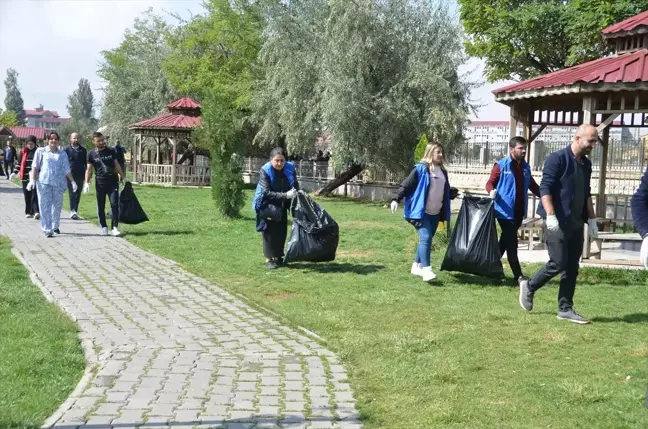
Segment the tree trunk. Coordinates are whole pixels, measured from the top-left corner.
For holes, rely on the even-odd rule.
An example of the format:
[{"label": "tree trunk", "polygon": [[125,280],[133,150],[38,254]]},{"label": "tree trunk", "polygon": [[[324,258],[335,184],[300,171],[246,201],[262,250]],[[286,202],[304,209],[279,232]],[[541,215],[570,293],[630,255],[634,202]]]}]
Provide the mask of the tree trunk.
[{"label": "tree trunk", "polygon": [[340,186],[345,184],[357,175],[363,171],[363,166],[358,164],[353,163],[350,168],[340,174],[340,176],[334,179],[325,186],[316,192],[316,196],[327,196],[334,190]]}]

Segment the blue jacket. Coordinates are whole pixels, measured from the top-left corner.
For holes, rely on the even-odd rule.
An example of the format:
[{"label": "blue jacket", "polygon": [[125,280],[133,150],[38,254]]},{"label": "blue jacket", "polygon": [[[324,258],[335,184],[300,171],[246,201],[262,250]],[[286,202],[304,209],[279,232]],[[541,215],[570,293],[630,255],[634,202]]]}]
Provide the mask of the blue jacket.
[{"label": "blue jacket", "polygon": [[[253,210],[258,211],[264,202],[263,196],[264,190],[262,185],[264,182],[262,177],[260,175],[253,200]],[[291,187],[295,187],[296,180],[294,166],[291,162],[286,162],[283,171],[288,180]],[[270,186],[275,182],[275,171],[270,162],[268,162],[261,168],[260,174],[266,174],[270,180]]]},{"label": "blue jacket", "polygon": [[[502,219],[511,220],[515,218],[516,186],[516,180],[511,165],[513,161],[511,157],[507,157],[497,162],[500,169],[500,175],[497,184],[497,192],[495,200],[495,213],[497,218]],[[522,161],[522,166],[524,178],[524,213],[526,217],[528,198],[526,198],[531,182],[531,170],[529,165],[526,161]]]},{"label": "blue jacket", "polygon": [[[567,146],[566,148],[552,153],[549,155],[544,164],[540,189],[541,197],[547,195],[551,195],[555,213],[560,223],[565,223],[571,218],[571,207],[575,192],[574,183],[575,168],[571,146]],[[583,165],[585,189],[584,192],[585,201],[582,214],[583,222],[586,223],[588,219],[587,202],[587,198],[591,197],[591,188],[590,184],[592,169],[591,161],[586,157],[582,157]],[[546,220],[547,214],[541,202],[536,213]]]},{"label": "blue jacket", "polygon": [[648,170],[647,168],[641,179],[640,185],[634,194],[631,200],[631,210],[633,222],[636,229],[641,236],[645,238],[648,234]]},{"label": "blue jacket", "polygon": [[[420,161],[412,170],[410,174],[401,184],[396,196],[395,200],[400,202],[405,197],[404,212],[404,217],[409,221],[415,221],[423,219],[425,212],[425,208],[427,201],[427,197],[430,186],[429,169],[429,165]],[[446,179],[445,184],[444,199],[440,214],[439,221],[449,221],[451,218],[451,207],[450,200],[456,196],[457,190],[450,187],[447,171],[442,170]]]}]

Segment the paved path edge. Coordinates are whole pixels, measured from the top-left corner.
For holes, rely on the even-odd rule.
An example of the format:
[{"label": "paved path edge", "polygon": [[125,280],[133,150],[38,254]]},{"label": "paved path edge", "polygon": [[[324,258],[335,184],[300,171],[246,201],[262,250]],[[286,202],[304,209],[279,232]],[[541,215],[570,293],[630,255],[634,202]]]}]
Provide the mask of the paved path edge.
[{"label": "paved path edge", "polygon": [[77,322],[74,316],[69,313],[61,306],[48,290],[23,256],[12,244],[11,252],[25,267],[29,273],[30,279],[40,290],[48,302],[56,305],[69,318],[74,322],[77,328],[77,335],[82,346],[86,363],[83,375],[72,392],[68,397],[42,424],[41,429],[48,429],[54,426],[59,419],[73,406],[76,400],[91,382],[99,360],[98,356],[94,349],[94,345]]}]

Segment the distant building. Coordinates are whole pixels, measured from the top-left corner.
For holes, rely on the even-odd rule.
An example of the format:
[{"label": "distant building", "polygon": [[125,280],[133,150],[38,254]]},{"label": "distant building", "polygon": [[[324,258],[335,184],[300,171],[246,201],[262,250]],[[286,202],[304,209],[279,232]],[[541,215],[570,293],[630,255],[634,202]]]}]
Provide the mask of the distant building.
[{"label": "distant building", "polygon": [[[467,140],[473,143],[484,143],[489,142],[493,143],[508,142],[510,125],[509,121],[471,121],[466,128],[465,133]],[[553,143],[568,143],[572,141],[577,126],[556,126],[547,126],[537,138],[537,140],[542,141],[548,144]],[[635,139],[639,139],[639,129],[635,128],[612,126],[610,129],[610,140]],[[516,135],[522,135],[523,130],[521,124],[517,130]]]},{"label": "distant building", "polygon": [[29,127],[43,128],[47,131],[55,130],[59,124],[70,120],[70,118],[61,118],[57,111],[45,110],[42,104],[37,108],[32,110],[30,109],[25,109],[26,121],[26,126]]}]

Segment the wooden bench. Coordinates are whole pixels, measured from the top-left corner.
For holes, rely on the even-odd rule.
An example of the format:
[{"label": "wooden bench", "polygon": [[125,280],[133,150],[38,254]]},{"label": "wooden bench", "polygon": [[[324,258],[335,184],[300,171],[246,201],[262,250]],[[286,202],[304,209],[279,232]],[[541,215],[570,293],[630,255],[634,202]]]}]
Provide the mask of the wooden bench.
[{"label": "wooden bench", "polygon": [[642,242],[643,240],[638,233],[626,233],[604,232],[599,232],[598,238],[589,239],[590,244],[596,244],[597,250],[595,251],[590,248],[588,253],[589,259],[583,257],[584,261],[583,262],[598,264],[613,265],[625,265],[642,266],[641,262],[637,260],[602,260],[603,242],[621,241]]},{"label": "wooden bench", "polygon": [[544,223],[541,218],[528,218],[524,219],[518,231],[520,235],[520,241],[524,242],[526,239],[528,246],[528,250],[533,250],[533,244],[534,232],[536,232],[540,243],[544,242],[543,241],[543,227]]}]

